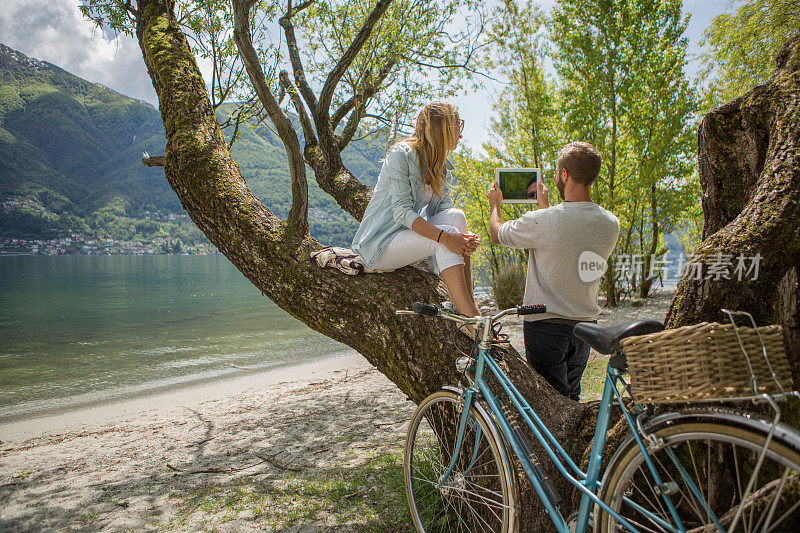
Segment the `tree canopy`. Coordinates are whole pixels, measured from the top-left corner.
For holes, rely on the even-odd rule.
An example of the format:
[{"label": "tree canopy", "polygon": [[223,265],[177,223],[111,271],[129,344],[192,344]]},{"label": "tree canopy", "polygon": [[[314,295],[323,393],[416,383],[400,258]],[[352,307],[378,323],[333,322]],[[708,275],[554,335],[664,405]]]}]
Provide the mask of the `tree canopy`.
[{"label": "tree canopy", "polygon": [[[593,199],[621,218],[621,236],[604,285],[609,301],[614,305],[619,295],[636,290],[645,297],[656,275],[663,274],[654,263],[664,264],[664,235],[686,228],[683,221],[699,214],[699,186],[694,165],[693,129],[696,125],[697,95],[685,72],[688,18],[681,13],[682,1],[655,2],[578,0],[560,0],[549,17],[533,2],[506,1],[498,8],[489,35],[490,65],[509,81],[499,98],[491,125],[492,141],[484,145],[488,158],[475,158],[467,154],[459,160],[463,176],[461,205],[472,215],[471,224],[485,232],[485,184],[493,180],[493,168],[500,166],[536,166],[541,168],[552,193],[550,203],[557,203],[554,168],[558,152],[566,142],[581,140],[594,144],[603,155],[602,173],[592,189]],[[491,261],[483,261],[494,271],[505,258],[514,260],[508,251],[490,246],[484,253]],[[509,217],[519,216],[524,208],[505,208]],[[546,64],[553,62],[556,76],[547,75]]]},{"label": "tree canopy", "polygon": [[800,26],[800,0],[735,0],[730,2],[728,11],[714,18],[710,26],[704,31],[702,43],[710,47],[703,55],[704,67],[703,75],[707,78],[708,85],[703,104],[704,110],[709,110],[733,99],[757,85],[765,82],[775,71],[777,54],[786,41],[795,34]]}]

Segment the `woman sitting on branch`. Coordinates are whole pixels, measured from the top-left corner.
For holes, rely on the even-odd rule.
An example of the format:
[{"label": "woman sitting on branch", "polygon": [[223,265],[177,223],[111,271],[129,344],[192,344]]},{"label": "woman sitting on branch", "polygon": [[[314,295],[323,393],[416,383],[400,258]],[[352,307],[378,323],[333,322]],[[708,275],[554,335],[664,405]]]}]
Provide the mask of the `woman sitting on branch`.
[{"label": "woman sitting on branch", "polygon": [[370,268],[381,270],[397,269],[427,258],[432,271],[439,273],[459,311],[468,316],[478,316],[480,312],[476,304],[472,288],[469,256],[481,242],[478,236],[469,232],[464,212],[452,207],[449,182],[452,167],[445,157],[457,147],[464,125],[455,106],[445,102],[432,102],[423,107],[417,118],[414,134],[391,147],[386,156],[374,191],[353,241],[352,247]]}]

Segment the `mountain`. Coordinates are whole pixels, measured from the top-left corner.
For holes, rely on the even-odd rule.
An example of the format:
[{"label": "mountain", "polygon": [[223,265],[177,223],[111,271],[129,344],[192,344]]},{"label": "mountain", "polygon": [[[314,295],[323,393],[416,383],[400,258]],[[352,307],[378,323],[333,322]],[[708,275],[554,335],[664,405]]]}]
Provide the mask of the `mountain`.
[{"label": "mountain", "polygon": [[[140,166],[141,153],[163,154],[165,142],[164,131],[158,110],[146,102],[129,98],[103,86],[86,81],[50,63],[37,60],[0,44],[0,236],[34,238],[52,236],[67,230],[97,232],[119,239],[143,239],[158,232],[168,233],[177,229],[153,221],[149,214],[159,212],[162,218],[183,212],[177,197],[168,184],[161,169]],[[279,216],[287,215],[291,202],[290,185],[284,147],[270,127],[245,127],[239,129],[240,137],[233,146],[232,153],[252,191]],[[312,234],[324,243],[347,245],[357,226],[356,222],[339,208],[332,199],[318,188],[311,174],[309,178],[309,215]],[[347,167],[365,183],[375,184],[384,148],[381,138],[373,137],[351,144],[342,155]],[[184,227],[179,236],[185,240],[203,239],[195,229]],[[223,120],[236,107],[230,104],[217,109]]]}]

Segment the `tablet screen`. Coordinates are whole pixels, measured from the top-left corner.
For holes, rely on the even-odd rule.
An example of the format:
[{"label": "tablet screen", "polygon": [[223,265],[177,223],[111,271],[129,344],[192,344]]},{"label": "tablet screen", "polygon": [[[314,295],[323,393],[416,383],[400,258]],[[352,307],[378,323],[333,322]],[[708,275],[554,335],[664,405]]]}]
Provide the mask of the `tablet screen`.
[{"label": "tablet screen", "polygon": [[495,177],[503,194],[503,203],[538,203],[537,197],[537,185],[540,178],[540,173],[539,169],[531,168],[500,168],[495,170]]}]

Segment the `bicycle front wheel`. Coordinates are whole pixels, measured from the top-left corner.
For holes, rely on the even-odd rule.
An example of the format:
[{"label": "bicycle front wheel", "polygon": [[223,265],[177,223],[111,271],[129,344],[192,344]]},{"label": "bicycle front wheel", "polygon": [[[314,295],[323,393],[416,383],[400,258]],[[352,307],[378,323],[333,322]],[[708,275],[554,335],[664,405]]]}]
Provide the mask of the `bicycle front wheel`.
[{"label": "bicycle front wheel", "polygon": [[[610,462],[601,492],[601,499],[638,529],[645,532],[678,531],[678,520],[687,531],[702,532],[723,531],[766,532],[796,532],[800,519],[800,452],[797,440],[777,431],[767,448],[763,461],[759,467],[759,458],[767,440],[767,429],[751,422],[721,421],[718,416],[686,415],[651,429],[650,434],[659,440],[657,445],[647,450],[663,483],[659,487],[654,481],[641,450],[632,438],[625,441]],[[597,524],[601,532],[622,531],[623,527],[608,513],[599,511]],[[670,511],[661,495],[667,492],[676,512]]]},{"label": "bicycle front wheel", "polygon": [[481,408],[471,406],[462,445],[459,449],[453,472],[442,482],[453,456],[463,405],[458,394],[447,390],[441,390],[426,398],[418,407],[411,421],[406,442],[404,468],[407,499],[415,528],[419,533],[456,531],[475,532],[507,532],[512,530],[515,516],[516,490],[512,468],[493,421]]}]

